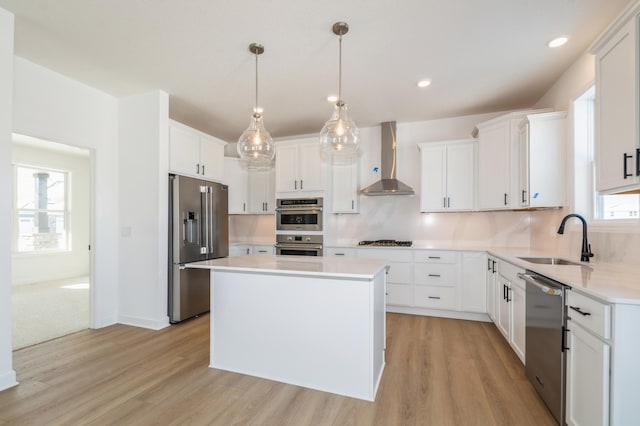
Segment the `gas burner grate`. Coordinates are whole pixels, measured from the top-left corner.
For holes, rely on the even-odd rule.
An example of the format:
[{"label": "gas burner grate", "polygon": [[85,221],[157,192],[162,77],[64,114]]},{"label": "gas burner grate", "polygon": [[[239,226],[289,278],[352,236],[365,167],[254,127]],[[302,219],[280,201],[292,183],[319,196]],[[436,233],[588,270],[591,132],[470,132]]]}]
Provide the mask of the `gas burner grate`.
[{"label": "gas burner grate", "polygon": [[397,247],[412,247],[412,241],[408,241],[386,240],[374,240],[376,241],[369,240],[365,240],[358,243],[359,246],[374,246]]}]

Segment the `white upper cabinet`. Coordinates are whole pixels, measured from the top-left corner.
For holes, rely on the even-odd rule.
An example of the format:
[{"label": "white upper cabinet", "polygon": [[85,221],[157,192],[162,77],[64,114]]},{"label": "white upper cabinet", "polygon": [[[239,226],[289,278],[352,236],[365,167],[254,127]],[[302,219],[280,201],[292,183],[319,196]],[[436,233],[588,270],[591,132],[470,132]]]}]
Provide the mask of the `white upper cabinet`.
[{"label": "white upper cabinet", "polygon": [[359,209],[359,163],[356,162],[350,165],[333,165],[332,170],[332,213],[358,213]]},{"label": "white upper cabinet", "polygon": [[276,164],[275,168],[276,190],[277,193],[293,193],[318,192],[323,190],[323,169],[319,151],[319,143],[317,138],[308,138],[300,140],[282,141],[276,143]]},{"label": "white upper cabinet", "polygon": [[228,210],[229,214],[243,214],[248,212],[247,171],[242,168],[239,159],[234,157],[227,157],[224,159],[225,163],[224,173],[225,171],[224,181],[228,186]]},{"label": "white upper cabinet", "polygon": [[513,122],[521,120],[522,114],[510,114],[478,125],[479,135],[478,162],[478,206],[480,210],[512,209],[515,205],[512,195],[512,163],[518,159],[513,157],[513,138],[512,134]]},{"label": "white upper cabinet", "polygon": [[262,171],[248,171],[248,188],[249,210],[250,213],[273,213],[275,208],[275,170],[273,169]]},{"label": "white upper cabinet", "polygon": [[479,142],[478,147],[478,210],[485,210],[516,209],[520,207],[519,176],[519,140],[520,124],[527,114],[535,114],[551,111],[547,110],[518,111],[509,113],[477,125]]},{"label": "white upper cabinet", "polygon": [[420,208],[421,212],[444,211],[462,211],[474,209],[475,192],[476,148],[477,140],[464,140],[462,141],[451,141],[443,143],[423,143],[418,145],[421,155],[421,173]]},{"label": "white upper cabinet", "polygon": [[273,169],[265,171],[248,171],[242,166],[241,161],[237,158],[228,157],[224,159],[225,163],[225,181],[229,187],[229,214],[256,214],[273,213],[275,205],[275,191],[274,178],[275,172]]},{"label": "white upper cabinet", "polygon": [[519,130],[519,184],[518,203],[520,207],[556,207],[565,205],[565,177],[566,173],[565,158],[566,112],[552,112],[550,113],[530,114],[521,122]]},{"label": "white upper cabinet", "polygon": [[615,193],[640,189],[640,173],[639,110],[638,100],[640,95],[639,87],[638,50],[640,46],[638,39],[638,15],[640,11],[640,3],[636,3],[633,7],[627,10],[594,45],[590,53],[596,54],[596,117],[595,121],[596,161],[596,189],[604,193]]},{"label": "white upper cabinet", "polygon": [[169,167],[170,171],[178,174],[218,181],[222,181],[224,177],[224,149],[226,142],[218,139],[177,122],[170,120],[169,129]]}]

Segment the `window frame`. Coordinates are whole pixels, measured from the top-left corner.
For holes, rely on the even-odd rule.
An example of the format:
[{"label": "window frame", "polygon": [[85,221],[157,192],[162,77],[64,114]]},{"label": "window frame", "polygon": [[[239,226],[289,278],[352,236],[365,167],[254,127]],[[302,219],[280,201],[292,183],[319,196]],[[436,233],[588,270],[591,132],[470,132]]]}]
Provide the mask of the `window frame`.
[{"label": "window frame", "polygon": [[[12,225],[11,246],[12,254],[19,257],[38,256],[57,254],[72,253],[71,230],[71,212],[70,199],[71,177],[72,173],[70,170],[60,169],[25,163],[12,163],[13,182],[12,189]],[[26,168],[44,172],[60,173],[64,174],[64,209],[19,209],[17,205],[18,197],[18,168]],[[21,211],[28,211],[36,213],[45,211],[55,213],[62,213],[64,220],[64,230],[65,248],[59,248],[23,251],[19,250],[19,219]]]}]

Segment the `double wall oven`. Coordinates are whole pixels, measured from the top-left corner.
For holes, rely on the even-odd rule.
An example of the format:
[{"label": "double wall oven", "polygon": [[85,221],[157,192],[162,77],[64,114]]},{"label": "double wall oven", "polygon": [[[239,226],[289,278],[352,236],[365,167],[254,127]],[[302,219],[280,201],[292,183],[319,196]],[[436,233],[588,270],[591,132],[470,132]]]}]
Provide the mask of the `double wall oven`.
[{"label": "double wall oven", "polygon": [[277,255],[322,256],[323,250],[323,197],[318,197],[310,198],[278,199],[276,205],[276,242],[275,246]]}]

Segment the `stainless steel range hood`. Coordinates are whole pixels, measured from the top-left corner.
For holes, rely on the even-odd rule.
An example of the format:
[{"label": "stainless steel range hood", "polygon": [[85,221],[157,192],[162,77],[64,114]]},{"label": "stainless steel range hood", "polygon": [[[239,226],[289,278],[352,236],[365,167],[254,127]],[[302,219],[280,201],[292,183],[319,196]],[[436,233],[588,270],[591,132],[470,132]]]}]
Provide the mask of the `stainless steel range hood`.
[{"label": "stainless steel range hood", "polygon": [[381,123],[381,179],[373,184],[359,191],[364,195],[372,196],[395,195],[415,195],[415,191],[410,187],[396,178],[396,121]]}]

